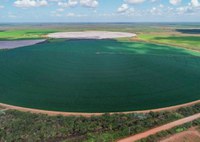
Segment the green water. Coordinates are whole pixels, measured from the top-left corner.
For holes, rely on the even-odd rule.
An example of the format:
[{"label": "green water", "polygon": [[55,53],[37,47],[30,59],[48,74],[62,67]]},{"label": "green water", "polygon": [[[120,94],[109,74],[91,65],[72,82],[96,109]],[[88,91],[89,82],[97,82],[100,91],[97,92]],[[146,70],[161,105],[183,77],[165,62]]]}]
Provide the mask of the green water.
[{"label": "green water", "polygon": [[0,51],[0,102],[19,106],[49,110],[54,110],[74,112],[111,112],[121,111],[140,110],[157,108],[180,104],[200,99],[200,54],[191,52],[183,49],[151,44],[127,42],[119,42],[112,40],[70,40],[65,41],[46,43],[10,50],[6,50]]}]

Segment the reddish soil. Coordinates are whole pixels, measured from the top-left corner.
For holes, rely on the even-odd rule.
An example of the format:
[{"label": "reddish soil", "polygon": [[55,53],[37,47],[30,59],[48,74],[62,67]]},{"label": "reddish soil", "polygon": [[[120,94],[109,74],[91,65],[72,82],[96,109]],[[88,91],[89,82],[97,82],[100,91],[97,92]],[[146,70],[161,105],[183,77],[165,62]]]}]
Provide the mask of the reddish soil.
[{"label": "reddish soil", "polygon": [[184,118],[170,123],[160,126],[156,128],[151,129],[145,132],[134,135],[120,140],[117,142],[133,142],[147,137],[151,135],[153,135],[159,132],[163,131],[168,130],[174,127],[187,123],[197,119],[200,118],[200,113],[193,115],[189,117]]},{"label": "reddish soil", "polygon": [[161,142],[200,142],[200,135],[199,130],[198,132],[195,128],[191,128],[193,129],[190,129],[186,131],[170,136],[170,137],[160,141]]}]

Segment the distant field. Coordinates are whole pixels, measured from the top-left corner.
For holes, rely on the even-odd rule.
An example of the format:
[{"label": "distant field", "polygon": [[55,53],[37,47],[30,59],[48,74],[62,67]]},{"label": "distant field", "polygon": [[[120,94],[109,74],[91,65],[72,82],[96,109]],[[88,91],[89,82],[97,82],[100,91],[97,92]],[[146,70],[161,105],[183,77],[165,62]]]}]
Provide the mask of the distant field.
[{"label": "distant field", "polygon": [[28,30],[24,29],[19,29],[21,30],[10,30],[0,31],[0,40],[8,40],[23,39],[40,39],[44,36],[49,33],[56,32],[57,32],[56,30],[52,30],[38,29],[26,29]]},{"label": "distant field", "polygon": [[150,34],[141,34],[137,36],[140,38],[138,39],[140,39],[151,42],[160,43],[170,45],[174,45],[187,48],[189,49],[198,50],[200,51],[200,36],[193,36],[189,35],[191,36],[181,35],[172,35],[168,34],[170,35]]},{"label": "distant field", "polygon": [[124,24],[108,24],[95,23],[93,24],[87,24],[81,23],[83,24],[32,24],[34,25],[30,24],[5,25],[7,24],[3,25],[0,24],[0,40],[4,40],[21,39],[36,39],[41,38],[45,35],[49,33],[65,31],[65,32],[70,31],[86,31],[90,30],[104,31],[108,31],[127,32],[133,33],[148,32],[160,32],[162,28],[162,31],[167,31],[170,29],[164,29],[160,26],[156,26],[156,24],[150,25],[144,23],[136,24],[128,24],[130,23]]},{"label": "distant field", "polygon": [[180,48],[176,48],[168,46],[135,42],[120,42],[113,40],[70,40],[66,41],[60,40],[55,40],[50,42],[17,49],[0,51],[0,94],[1,102],[4,103],[26,107],[36,108],[48,110],[54,110],[74,112],[110,112],[140,110],[157,108],[170,106],[185,103],[200,99],[200,91],[199,87],[200,81],[200,53]]},{"label": "distant field", "polygon": [[199,128],[192,128],[186,131],[181,132],[173,135],[160,141],[161,142],[175,142],[173,141],[182,142],[199,142],[200,140],[200,134],[199,130],[200,132]]},{"label": "distant field", "polygon": [[120,23],[110,23],[105,24],[97,23],[86,24],[82,23],[83,24],[32,24],[34,25],[29,24],[25,25],[21,24],[17,25],[0,25],[0,40],[4,40],[35,39],[39,39],[44,38],[47,34],[56,32],[89,31],[87,30],[107,31],[128,32],[137,34],[139,39],[145,41],[154,43],[158,43],[177,46],[200,51],[200,43],[199,45],[200,37],[200,24],[196,23]]}]

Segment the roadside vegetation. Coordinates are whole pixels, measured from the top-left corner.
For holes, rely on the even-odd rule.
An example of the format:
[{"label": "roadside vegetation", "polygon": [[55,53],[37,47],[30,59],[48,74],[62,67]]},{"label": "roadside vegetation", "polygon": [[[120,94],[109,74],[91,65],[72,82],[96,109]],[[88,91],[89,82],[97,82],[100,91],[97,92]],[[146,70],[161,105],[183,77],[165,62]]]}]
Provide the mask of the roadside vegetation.
[{"label": "roadside vegetation", "polygon": [[159,126],[178,119],[191,115],[195,114],[200,112],[200,103],[190,107],[186,107],[179,109],[175,111],[165,112],[152,112],[145,114],[118,114],[112,115],[106,114],[102,116],[95,116],[88,118],[83,117],[79,117],[49,116],[41,114],[35,114],[27,113],[11,110],[1,111],[0,116],[0,141],[35,141],[33,142],[40,141],[75,142],[83,141],[86,142],[111,142],[124,137],[142,132],[154,127]]},{"label": "roadside vegetation", "polygon": [[191,128],[193,127],[197,127],[197,129],[200,129],[200,119],[198,119],[191,122],[187,123],[186,123],[182,125],[175,127],[169,130],[163,131],[160,132],[154,135],[152,135],[146,138],[142,139],[136,142],[157,142],[163,139],[164,138],[172,136],[178,133],[180,133],[184,131],[186,131]]}]

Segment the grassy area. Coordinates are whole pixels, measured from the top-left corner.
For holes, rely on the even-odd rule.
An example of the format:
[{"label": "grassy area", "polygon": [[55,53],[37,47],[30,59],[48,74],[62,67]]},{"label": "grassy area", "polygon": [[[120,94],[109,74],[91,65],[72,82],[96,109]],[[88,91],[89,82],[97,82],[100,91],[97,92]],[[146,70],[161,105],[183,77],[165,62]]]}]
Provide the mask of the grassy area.
[{"label": "grassy area", "polygon": [[162,28],[162,31],[169,31],[170,29],[163,28],[162,26],[158,24],[154,24],[140,23],[141,24],[133,23],[109,23],[105,24],[101,23],[97,23],[85,24],[84,23],[78,24],[51,24],[45,23],[47,24],[0,24],[0,40],[4,40],[21,39],[35,39],[40,38],[45,35],[52,32],[66,31],[64,32],[71,31],[86,31],[90,30],[105,31],[129,32],[134,33],[138,33],[143,32],[147,33],[152,32],[160,32]]},{"label": "grassy area", "polygon": [[183,108],[176,111],[170,112],[159,112],[155,113],[151,112],[146,114],[120,114],[110,115],[106,114],[102,116],[94,116],[90,118],[78,117],[49,116],[40,114],[34,114],[21,112],[10,110],[0,113],[0,141],[15,141],[19,142],[28,141],[41,142],[39,141],[74,142],[112,142],[120,138],[146,131],[151,128],[162,125],[175,120],[200,112],[200,104],[195,105],[190,107]]},{"label": "grassy area", "polygon": [[149,42],[158,43],[169,45],[173,45],[181,47],[185,47],[186,48],[200,51],[200,46],[199,42],[200,40],[200,36],[193,36],[189,35],[191,36],[181,35],[165,35],[165,34],[163,35],[158,33],[156,34],[142,34],[138,35],[138,38],[145,41]]},{"label": "grassy area", "polygon": [[[138,142],[159,142],[165,138],[169,137],[187,130],[192,127],[199,127],[196,129],[200,129],[200,119],[196,119],[198,120],[195,120],[191,122],[175,127],[169,130],[163,131],[160,132],[154,135],[152,135],[148,137],[137,141]],[[183,140],[186,141],[188,140]],[[195,142],[197,142],[196,140]]]},{"label": "grassy area", "polygon": [[20,30],[10,30],[0,31],[0,40],[8,40],[23,39],[40,39],[45,37],[42,37],[49,33],[56,32],[58,31],[56,30],[40,29],[22,29]]},{"label": "grassy area", "polygon": [[141,41],[142,40],[149,42],[158,43],[177,46],[200,51],[200,47],[199,40],[200,40],[199,31],[200,24],[190,23],[120,23],[110,23],[105,24],[101,23],[89,24],[66,24],[62,23],[64,24],[30,24],[4,25],[0,25],[0,40],[4,40],[27,39],[38,39],[43,38],[46,34],[56,32],[80,31],[95,30],[101,31],[103,30],[108,31],[127,32],[136,33]]},{"label": "grassy area", "polygon": [[200,95],[199,85],[200,83],[200,54],[192,51],[180,48],[135,42],[118,42],[114,40],[80,40],[58,41],[40,44],[18,49],[4,51],[0,52],[0,64],[1,68],[0,73],[0,92],[1,102],[16,105],[27,107],[51,110],[67,111],[72,112],[108,112],[140,110],[165,107],[190,102],[199,99]]}]

